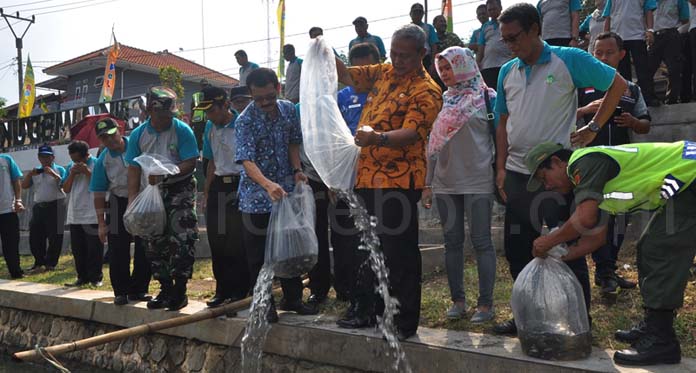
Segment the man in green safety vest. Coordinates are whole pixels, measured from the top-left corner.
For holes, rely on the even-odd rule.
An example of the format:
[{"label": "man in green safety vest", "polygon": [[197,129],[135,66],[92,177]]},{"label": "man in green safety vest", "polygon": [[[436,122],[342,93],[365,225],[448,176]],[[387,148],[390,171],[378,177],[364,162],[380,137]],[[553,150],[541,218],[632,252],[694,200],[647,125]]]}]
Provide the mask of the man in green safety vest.
[{"label": "man in green safety vest", "polygon": [[675,311],[683,305],[684,292],[696,250],[696,245],[692,238],[696,223],[696,142],[681,141],[673,143],[648,143],[591,147],[573,151],[565,149],[559,144],[543,143],[530,150],[525,161],[531,175],[528,185],[528,190],[536,190],[543,186],[547,189],[566,194],[573,191],[576,207],[570,219],[554,233],[535,239],[533,250],[535,256],[545,256],[546,252],[556,245],[583,236],[579,243],[569,247],[569,252],[562,260],[570,260],[584,256],[600,247],[604,241],[606,226],[600,223],[600,211],[611,214],[629,213],[641,210],[654,211],[650,222],[637,243],[639,282],[645,310],[644,320],[630,330],[618,330],[615,335],[616,340],[631,343],[632,347],[615,353],[614,360],[617,364],[634,365],[674,364],[680,362],[681,350],[673,326]]}]

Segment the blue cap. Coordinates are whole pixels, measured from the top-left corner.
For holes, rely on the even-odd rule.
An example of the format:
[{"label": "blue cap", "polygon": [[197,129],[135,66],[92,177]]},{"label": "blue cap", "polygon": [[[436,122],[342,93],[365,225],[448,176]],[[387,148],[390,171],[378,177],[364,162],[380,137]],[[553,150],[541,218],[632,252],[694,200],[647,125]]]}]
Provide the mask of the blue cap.
[{"label": "blue cap", "polygon": [[52,147],[46,144],[43,145],[38,148],[38,154],[41,155],[49,155],[53,156],[54,154]]}]

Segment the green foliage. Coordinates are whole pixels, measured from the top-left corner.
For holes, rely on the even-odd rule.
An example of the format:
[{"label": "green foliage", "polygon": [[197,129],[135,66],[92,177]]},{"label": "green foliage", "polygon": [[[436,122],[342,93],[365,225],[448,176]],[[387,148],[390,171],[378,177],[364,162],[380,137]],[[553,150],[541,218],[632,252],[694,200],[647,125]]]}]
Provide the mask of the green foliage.
[{"label": "green foliage", "polygon": [[6,101],[7,100],[2,97],[0,97],[0,118],[5,118],[7,115],[6,108],[5,110]]},{"label": "green foliage", "polygon": [[184,88],[182,84],[182,75],[181,71],[171,66],[166,66],[159,69],[159,77],[162,85],[166,87],[171,88],[176,93],[179,100],[182,100],[184,96]]}]

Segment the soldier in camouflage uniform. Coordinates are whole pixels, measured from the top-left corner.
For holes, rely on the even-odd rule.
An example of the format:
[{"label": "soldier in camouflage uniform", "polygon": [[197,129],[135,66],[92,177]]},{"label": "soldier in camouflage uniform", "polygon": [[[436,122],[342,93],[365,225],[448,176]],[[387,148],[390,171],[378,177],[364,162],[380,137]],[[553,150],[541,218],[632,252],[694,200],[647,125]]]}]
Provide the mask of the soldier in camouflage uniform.
[{"label": "soldier in camouflage uniform", "polygon": [[172,310],[177,310],[187,306],[186,285],[192,274],[194,260],[195,242],[198,238],[197,219],[195,212],[195,203],[196,183],[193,174],[199,154],[197,143],[192,129],[173,115],[176,110],[176,95],[172,90],[162,87],[152,87],[147,96],[147,110],[150,118],[131,133],[130,140],[125,159],[129,164],[128,180],[129,190],[129,203],[138,194],[141,182],[141,168],[134,160],[137,156],[145,153],[161,155],[177,165],[180,170],[179,174],[164,177],[152,175],[147,176],[149,184],[160,186],[167,216],[167,225],[163,234],[149,240],[145,255],[150,261],[153,277],[161,283],[161,293],[147,304],[150,309],[165,308]]}]

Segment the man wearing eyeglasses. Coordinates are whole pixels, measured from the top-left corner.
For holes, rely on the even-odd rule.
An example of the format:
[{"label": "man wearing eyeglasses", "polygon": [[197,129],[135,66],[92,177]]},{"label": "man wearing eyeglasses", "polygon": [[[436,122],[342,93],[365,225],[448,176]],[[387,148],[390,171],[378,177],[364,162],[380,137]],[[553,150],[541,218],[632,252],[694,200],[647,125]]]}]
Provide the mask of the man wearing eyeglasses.
[{"label": "man wearing eyeglasses", "polygon": [[[550,46],[540,39],[541,24],[538,10],[530,4],[520,3],[507,8],[499,17],[501,37],[516,57],[501,67],[497,92],[496,111],[501,115],[497,133],[496,187],[506,204],[505,227],[505,251],[512,277],[515,278],[532,258],[532,246],[534,239],[538,237],[543,223],[552,228],[557,225],[561,215],[567,215],[569,197],[556,193],[527,192],[526,186],[530,171],[525,167],[524,156],[537,144],[548,141],[570,147],[571,140],[575,146],[584,146],[591,142],[612,114],[627,86],[625,81],[611,68],[580,49]],[[590,122],[575,133],[577,102],[577,88],[593,87],[607,92],[602,103]],[[584,289],[589,297],[589,280],[586,263],[583,258],[576,263],[568,263],[581,281]],[[497,326],[494,331],[501,334],[515,334],[517,329],[513,319]]]},{"label": "man wearing eyeglasses", "polygon": [[[235,122],[236,142],[235,161],[243,166],[239,188],[239,208],[242,213],[242,238],[245,249],[250,278],[250,287],[253,288],[264,261],[266,234],[274,201],[280,200],[293,190],[296,182],[307,182],[307,178],[302,170],[300,155],[302,136],[299,119],[294,104],[290,101],[278,99],[279,81],[274,71],[267,68],[260,68],[250,73],[246,81],[253,100]],[[286,311],[293,311],[301,315],[316,314],[317,309],[302,302],[302,283],[300,277],[280,280],[284,296],[279,308]],[[278,317],[273,301],[266,318],[270,322],[278,322]]]}]

